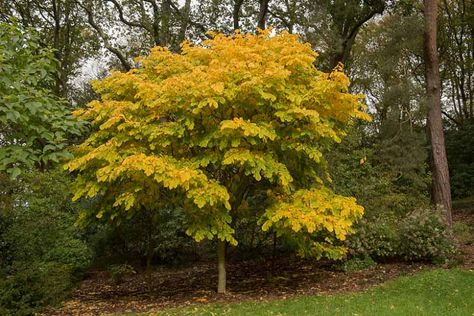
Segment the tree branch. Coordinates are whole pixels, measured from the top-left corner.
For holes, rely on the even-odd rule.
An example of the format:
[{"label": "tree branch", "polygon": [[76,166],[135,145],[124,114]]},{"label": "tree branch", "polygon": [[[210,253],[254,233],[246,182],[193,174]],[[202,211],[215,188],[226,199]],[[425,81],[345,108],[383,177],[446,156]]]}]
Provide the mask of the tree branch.
[{"label": "tree branch", "polygon": [[[203,25],[199,23],[194,21],[188,16],[187,20],[189,24],[194,26],[201,30],[201,31],[207,38],[211,38],[210,36],[206,34],[208,31],[208,29]],[[183,13],[180,9],[173,1],[169,0],[169,3],[172,9],[181,17],[183,17]]]},{"label": "tree branch", "polygon": [[445,116],[454,123],[458,126],[459,126],[463,125],[453,117],[446,112],[447,111],[442,111],[442,114]]},{"label": "tree branch", "polygon": [[132,68],[130,63],[121,51],[111,45],[108,39],[108,35],[104,33],[104,32],[95,21],[92,10],[88,6],[84,5],[81,1],[77,1],[78,5],[83,8],[87,15],[87,19],[90,26],[95,29],[98,34],[102,39],[104,43],[105,48],[115,55],[119,60],[125,70],[128,71]]},{"label": "tree branch", "polygon": [[281,21],[285,26],[288,29],[289,33],[292,33],[292,29],[293,27],[290,22],[287,21],[284,16],[276,13],[277,12],[270,9],[268,9],[268,13]]},{"label": "tree branch", "polygon": [[118,11],[119,15],[119,18],[121,22],[131,27],[137,27],[142,28],[150,32],[150,31],[144,24],[132,21],[130,21],[126,20],[123,13],[123,9],[120,5],[116,0],[106,0],[104,1],[109,2],[113,3],[113,4]]}]

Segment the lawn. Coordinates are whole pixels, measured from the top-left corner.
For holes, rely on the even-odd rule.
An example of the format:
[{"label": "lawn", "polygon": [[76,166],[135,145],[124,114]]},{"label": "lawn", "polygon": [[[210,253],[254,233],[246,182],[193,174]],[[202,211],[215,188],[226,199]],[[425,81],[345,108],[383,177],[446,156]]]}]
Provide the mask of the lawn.
[{"label": "lawn", "polygon": [[[432,271],[423,272],[413,276],[399,278],[361,293],[310,296],[293,298],[262,303],[256,302],[244,302],[237,304],[218,304],[200,305],[183,308],[177,308],[144,315],[280,315],[417,315],[439,315],[474,316],[474,271],[470,270],[455,269],[447,270],[440,269]],[[121,314],[125,315],[136,315],[134,314]]]}]

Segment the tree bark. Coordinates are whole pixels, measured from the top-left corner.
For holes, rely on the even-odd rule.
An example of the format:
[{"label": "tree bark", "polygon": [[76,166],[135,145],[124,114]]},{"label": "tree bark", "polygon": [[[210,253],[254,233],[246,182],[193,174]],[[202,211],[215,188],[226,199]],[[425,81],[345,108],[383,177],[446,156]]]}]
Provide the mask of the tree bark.
[{"label": "tree bark", "polygon": [[217,293],[220,294],[225,294],[226,292],[226,278],[225,257],[225,241],[218,240],[217,248],[218,266],[218,286]]},{"label": "tree bark", "polygon": [[383,4],[372,9],[359,19],[355,21],[353,26],[349,27],[345,26],[346,21],[341,21],[342,23],[339,27],[339,32],[342,39],[342,43],[332,58],[331,65],[331,69],[335,68],[339,63],[345,64],[349,58],[351,51],[357,35],[362,27],[377,14],[382,14],[386,8]]},{"label": "tree bark", "polygon": [[266,27],[266,17],[268,12],[268,8],[270,0],[260,0],[259,3],[259,11],[257,24],[258,28],[264,30]]},{"label": "tree bark", "polygon": [[450,184],[448,164],[446,155],[441,106],[441,96],[439,66],[437,47],[437,0],[424,0],[424,17],[425,21],[424,38],[425,73],[426,85],[426,97],[428,109],[427,120],[427,128],[428,138],[431,144],[431,152],[432,190],[432,198],[434,203],[442,205],[445,209],[446,213],[446,221],[448,225],[452,225],[451,208],[452,209]]},{"label": "tree bark", "polygon": [[243,0],[234,0],[233,9],[233,15],[232,13],[233,21],[233,26],[234,30],[240,29],[240,14],[241,8],[243,4]]},{"label": "tree bark", "polygon": [[160,41],[160,45],[162,46],[166,46],[169,44],[171,36],[170,35],[170,23],[171,7],[169,1],[171,0],[163,0],[161,7],[161,24]]},{"label": "tree bark", "polygon": [[182,9],[181,22],[180,29],[178,37],[178,44],[180,44],[184,41],[186,37],[186,33],[188,26],[189,22],[189,18],[191,7],[191,0],[186,0],[184,5]]},{"label": "tree bark", "polygon": [[149,218],[149,220],[147,223],[147,243],[146,264],[146,272],[150,272],[154,253],[154,249],[153,236],[152,237],[153,231],[153,218]]}]

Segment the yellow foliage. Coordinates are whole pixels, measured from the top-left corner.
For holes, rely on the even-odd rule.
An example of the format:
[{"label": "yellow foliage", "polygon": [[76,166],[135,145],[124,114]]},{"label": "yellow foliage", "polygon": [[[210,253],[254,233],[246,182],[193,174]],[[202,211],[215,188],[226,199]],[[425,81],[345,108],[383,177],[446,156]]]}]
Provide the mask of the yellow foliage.
[{"label": "yellow foliage", "polygon": [[[263,230],[268,230],[271,226],[280,234],[286,234],[290,235],[301,232],[310,234],[317,232],[326,231],[333,239],[342,241],[345,240],[347,235],[352,232],[352,224],[363,216],[363,208],[357,204],[355,198],[345,197],[336,194],[324,187],[299,190],[292,195],[283,200],[276,201],[272,207],[267,210],[261,220]],[[310,245],[304,245],[308,249],[314,248],[314,244],[321,243],[318,241],[312,241]],[[332,258],[339,258],[334,253]],[[345,252],[339,252],[340,256]],[[308,243],[307,239],[304,243]]]},{"label": "yellow foliage", "polygon": [[[93,124],[94,132],[85,142],[75,147],[75,158],[66,165],[67,169],[78,174],[74,198],[97,198],[101,206],[80,216],[82,222],[99,219],[120,221],[121,216],[142,208],[183,206],[189,219],[188,233],[198,240],[217,237],[235,244],[231,223],[234,212],[243,204],[248,205],[241,193],[250,187],[266,191],[269,207],[261,221],[264,229],[276,229],[279,233],[296,235],[313,255],[335,256],[344,252],[344,248],[334,244],[335,240],[343,240],[350,231],[352,223],[362,215],[363,210],[353,199],[336,195],[326,188],[320,176],[326,172],[321,148],[329,142],[339,142],[354,119],[370,119],[360,102],[361,96],[348,93],[349,80],[340,66],[330,73],[319,72],[313,65],[317,55],[308,44],[303,44],[297,36],[285,32],[272,36],[268,30],[255,35],[235,32],[231,37],[213,33],[213,37],[196,46],[183,42],[181,54],[175,54],[162,47],[153,48],[148,56],[137,59],[141,66],[126,73],[113,72],[108,78],[92,83],[101,100],[91,102],[86,109],[76,111],[74,115]],[[307,241],[320,231],[327,232],[326,240],[318,243]]]}]

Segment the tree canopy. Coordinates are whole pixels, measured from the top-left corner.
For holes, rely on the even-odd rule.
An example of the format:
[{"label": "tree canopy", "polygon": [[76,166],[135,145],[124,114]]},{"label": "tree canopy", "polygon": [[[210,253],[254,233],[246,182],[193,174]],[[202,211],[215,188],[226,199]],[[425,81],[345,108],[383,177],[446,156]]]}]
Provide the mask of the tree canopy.
[{"label": "tree canopy", "polygon": [[[197,240],[217,238],[236,244],[230,223],[251,195],[258,191],[265,192],[265,211],[260,221],[264,230],[272,227],[282,234],[294,235],[309,255],[337,257],[344,253],[343,247],[333,245],[334,240],[343,240],[354,221],[362,216],[363,208],[352,198],[336,195],[323,184],[329,178],[324,167],[323,148],[334,142],[339,142],[348,124],[355,118],[370,119],[359,102],[360,96],[347,93],[349,81],[339,67],[329,74],[318,71],[313,64],[317,55],[309,45],[301,43],[297,36],[285,32],[274,36],[268,31],[255,35],[237,33],[228,37],[218,34],[196,46],[184,43],[180,55],[160,47],[154,48],[149,56],[139,59],[141,67],[125,73],[117,72],[93,85],[102,99],[91,102],[87,108],[76,112],[79,118],[91,121],[96,130],[85,142],[75,148],[76,157],[66,165],[69,170],[79,174],[75,183],[75,198],[100,196],[101,206],[81,215],[84,223],[96,217],[119,221],[123,214],[131,215],[138,209],[154,209],[180,205],[186,210],[189,226],[187,232]],[[323,230],[325,238],[317,242],[311,240],[310,236]]]},{"label": "tree canopy", "polygon": [[39,167],[44,166],[51,162],[58,162],[62,158],[69,157],[65,147],[69,144],[68,137],[73,134],[80,135],[82,125],[73,118],[65,102],[53,95],[51,89],[54,82],[54,75],[58,66],[51,49],[41,47],[39,43],[37,33],[30,29],[25,29],[15,24],[0,23],[0,69],[1,73],[0,84],[0,171],[6,171],[11,177],[16,177],[26,168]]}]

